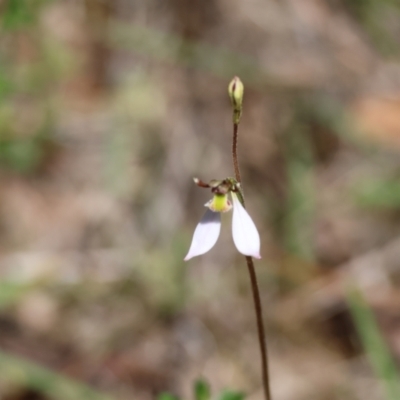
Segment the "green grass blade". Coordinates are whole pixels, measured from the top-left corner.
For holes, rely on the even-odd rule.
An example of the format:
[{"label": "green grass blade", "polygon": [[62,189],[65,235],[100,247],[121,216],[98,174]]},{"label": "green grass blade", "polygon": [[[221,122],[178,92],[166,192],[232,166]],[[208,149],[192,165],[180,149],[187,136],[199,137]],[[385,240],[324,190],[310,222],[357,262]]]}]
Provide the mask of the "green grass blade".
[{"label": "green grass blade", "polygon": [[381,334],[372,311],[368,306],[360,291],[353,288],[348,292],[347,299],[356,327],[371,364],[376,374],[382,383],[388,400],[396,400],[400,399],[400,377],[397,370],[396,365],[384,340]]},{"label": "green grass blade", "polygon": [[3,381],[8,381],[18,385],[36,390],[50,397],[60,400],[113,400],[113,398],[97,391],[91,388],[85,384],[81,383],[26,360],[9,354],[0,350],[0,375]]}]

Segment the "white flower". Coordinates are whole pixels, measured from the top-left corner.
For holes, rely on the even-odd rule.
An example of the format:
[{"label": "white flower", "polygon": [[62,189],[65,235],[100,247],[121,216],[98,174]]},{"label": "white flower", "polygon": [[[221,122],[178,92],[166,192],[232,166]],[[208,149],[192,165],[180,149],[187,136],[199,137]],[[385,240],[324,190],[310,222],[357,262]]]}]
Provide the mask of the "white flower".
[{"label": "white flower", "polygon": [[[207,252],[214,246],[218,239],[221,227],[221,212],[228,212],[232,207],[232,205],[226,194],[216,194],[213,199],[205,204],[208,209],[200,221],[195,230],[190,248],[188,253],[184,259],[186,261],[196,256],[201,255]],[[261,258],[260,253],[260,238],[256,227],[253,221],[241,203],[236,193],[231,192],[233,207],[232,233],[234,242],[237,249],[240,253],[246,256],[251,256],[258,259]]]}]

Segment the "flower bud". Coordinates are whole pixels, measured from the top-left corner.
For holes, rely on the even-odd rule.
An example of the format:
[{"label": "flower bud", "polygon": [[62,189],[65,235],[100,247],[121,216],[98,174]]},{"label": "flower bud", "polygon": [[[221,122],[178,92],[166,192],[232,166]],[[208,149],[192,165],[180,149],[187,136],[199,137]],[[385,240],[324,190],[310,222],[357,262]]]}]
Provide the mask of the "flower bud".
[{"label": "flower bud", "polygon": [[237,111],[241,111],[242,107],[244,88],[243,84],[239,77],[235,76],[230,83],[228,87],[228,92],[233,106],[236,112]]},{"label": "flower bud", "polygon": [[239,124],[240,119],[242,111],[242,107],[244,88],[243,84],[239,77],[235,76],[228,86],[228,91],[233,107],[233,120],[234,124]]}]

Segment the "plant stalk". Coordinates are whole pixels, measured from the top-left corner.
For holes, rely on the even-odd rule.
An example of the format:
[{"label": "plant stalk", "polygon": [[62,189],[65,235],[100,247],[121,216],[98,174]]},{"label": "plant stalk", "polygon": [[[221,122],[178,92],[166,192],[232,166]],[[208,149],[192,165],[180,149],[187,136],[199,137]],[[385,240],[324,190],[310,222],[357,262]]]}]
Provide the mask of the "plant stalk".
[{"label": "plant stalk", "polygon": [[[254,303],[254,307],[256,316],[258,336],[261,356],[262,378],[264,393],[265,400],[271,400],[270,385],[269,372],[267,354],[267,347],[265,337],[265,331],[262,316],[262,307],[256,274],[252,257],[246,256],[246,261],[249,273]],[[235,178],[241,185],[241,178],[237,152],[238,134],[238,127],[239,123],[234,120],[233,127],[232,154]],[[245,207],[245,202],[242,186],[240,189],[241,195],[239,198],[242,203],[243,207]]]}]

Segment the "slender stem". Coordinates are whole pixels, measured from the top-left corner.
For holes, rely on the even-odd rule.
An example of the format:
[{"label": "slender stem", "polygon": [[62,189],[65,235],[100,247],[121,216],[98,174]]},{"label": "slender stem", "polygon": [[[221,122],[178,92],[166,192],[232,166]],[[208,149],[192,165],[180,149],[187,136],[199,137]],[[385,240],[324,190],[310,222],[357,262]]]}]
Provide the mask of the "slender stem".
[{"label": "slender stem", "polygon": [[257,322],[257,326],[259,343],[261,356],[262,372],[262,378],[264,391],[264,395],[266,400],[271,400],[268,363],[267,356],[267,348],[265,338],[265,331],[262,318],[262,309],[258,285],[253,261],[252,257],[246,256],[246,260],[251,282],[254,303]]},{"label": "slender stem", "polygon": [[[238,133],[238,123],[233,123],[233,133],[232,148],[233,164],[234,168],[235,178],[240,184],[241,182],[241,178],[237,153]],[[243,204],[244,202],[244,195],[243,197]],[[245,206],[244,203],[243,206]]]},{"label": "slender stem", "polygon": [[[252,257],[246,256],[246,261],[249,273],[254,303],[254,307],[256,316],[258,336],[261,356],[262,378],[264,393],[265,400],[271,400],[269,373],[267,357],[267,347],[265,339],[265,331],[262,316],[262,307],[256,274]],[[238,123],[234,122],[233,126],[233,130],[232,153],[235,178],[241,184],[241,178],[237,153],[238,131]],[[243,189],[241,186],[241,194],[240,198],[244,208],[245,204]]]}]

